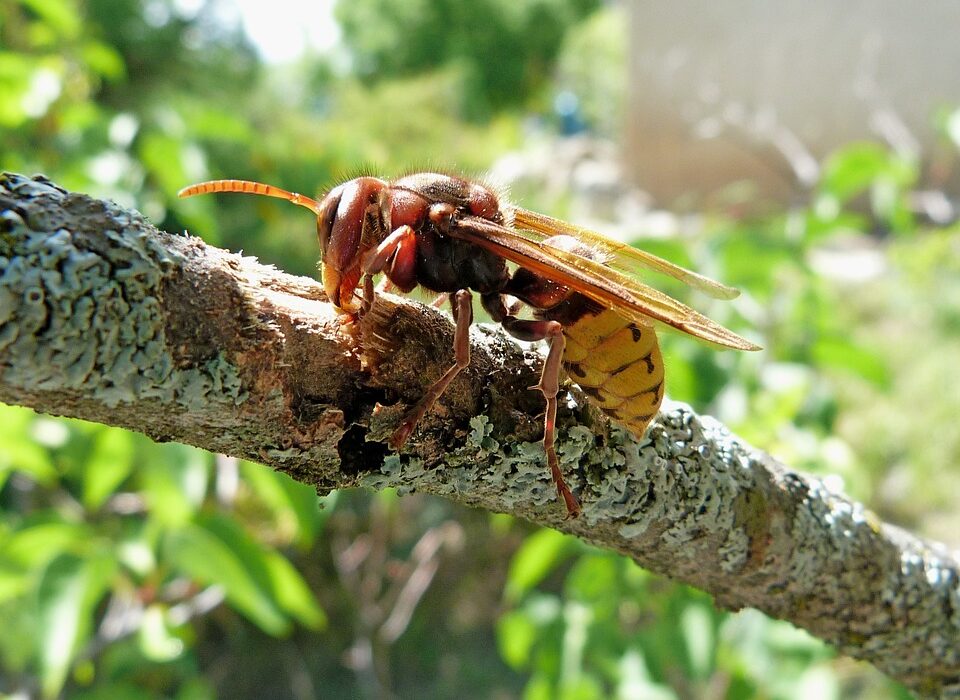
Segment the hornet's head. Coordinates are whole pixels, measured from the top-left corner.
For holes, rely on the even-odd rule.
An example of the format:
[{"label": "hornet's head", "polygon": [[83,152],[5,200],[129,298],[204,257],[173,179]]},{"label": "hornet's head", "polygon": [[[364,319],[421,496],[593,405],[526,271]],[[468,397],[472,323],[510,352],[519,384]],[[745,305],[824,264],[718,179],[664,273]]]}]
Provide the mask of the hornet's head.
[{"label": "hornet's head", "polygon": [[369,251],[376,248],[383,238],[389,223],[384,221],[389,212],[389,207],[383,206],[383,197],[387,188],[387,182],[371,177],[359,177],[338,186],[332,190],[322,199],[317,208],[317,231],[321,254],[321,265],[324,288],[330,302],[339,308],[349,311],[355,310],[357,305],[354,295],[362,274],[362,262]]},{"label": "hornet's head", "polygon": [[334,188],[320,201],[270,185],[246,180],[215,180],[192,185],[181,190],[177,195],[182,198],[202,194],[220,192],[241,192],[281,198],[309,209],[316,214],[323,283],[329,301],[338,308],[352,312],[358,308],[354,293],[362,275],[362,262],[366,253],[377,246],[383,238],[390,223],[383,218],[389,216],[389,207],[383,205],[388,183],[372,177],[358,177]]}]

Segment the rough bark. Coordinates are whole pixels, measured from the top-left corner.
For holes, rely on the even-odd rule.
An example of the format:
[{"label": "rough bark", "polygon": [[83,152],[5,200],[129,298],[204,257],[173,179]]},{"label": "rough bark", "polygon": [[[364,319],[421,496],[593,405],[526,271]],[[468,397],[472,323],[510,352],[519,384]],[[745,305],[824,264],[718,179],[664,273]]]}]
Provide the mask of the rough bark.
[{"label": "rough bark", "polygon": [[141,431],[157,440],[175,440],[267,464],[323,491],[354,486],[430,492],[460,503],[508,513],[579,536],[594,545],[629,556],[643,566],[712,593],[723,608],[754,607],[804,628],[847,654],[868,661],[923,696],[960,696],[960,565],[954,553],[881,522],[866,509],[744,443],[711,418],[697,415],[686,405],[669,403],[642,440],[612,426],[573,389],[561,409],[559,453],[568,481],[583,500],[583,517],[570,521],[550,481],[540,445],[542,398],[528,388],[537,381],[541,355],[518,347],[495,328],[476,327],[472,335],[472,365],[425,420],[401,455],[390,452],[385,441],[405,408],[452,362],[452,326],[444,313],[385,294],[359,327],[344,327],[314,280],[290,276],[249,258],[210,247],[197,238],[158,231],[135,212],[62,189],[46,181],[8,174],[0,177],[0,401]]}]

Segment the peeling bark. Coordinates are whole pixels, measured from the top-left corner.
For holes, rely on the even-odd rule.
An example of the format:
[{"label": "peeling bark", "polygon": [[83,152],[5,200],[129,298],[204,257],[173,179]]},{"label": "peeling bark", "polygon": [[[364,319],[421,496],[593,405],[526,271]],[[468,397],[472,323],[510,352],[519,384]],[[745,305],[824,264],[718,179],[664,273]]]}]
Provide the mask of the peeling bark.
[{"label": "peeling bark", "polygon": [[157,231],[136,212],[64,190],[47,181],[8,174],[0,177],[0,401],[137,430],[159,441],[174,440],[267,464],[323,491],[353,486],[430,492],[464,504],[504,512],[581,537],[594,545],[629,556],[643,566],[709,592],[727,609],[751,606],[804,628],[855,658],[865,659],[921,695],[960,697],[960,565],[955,554],[881,522],[864,507],[785,467],[683,404],[667,403],[643,440],[611,425],[572,388],[568,405],[561,407],[558,450],[567,479],[583,503],[583,517],[569,521],[551,483],[540,444],[542,396],[526,389],[538,381],[540,354],[523,350],[494,328],[478,327],[472,331],[472,364],[424,420],[403,454],[390,453],[385,442],[405,409],[452,362],[452,326],[445,314],[384,294],[358,327],[343,327],[315,282],[206,245],[196,238]]}]

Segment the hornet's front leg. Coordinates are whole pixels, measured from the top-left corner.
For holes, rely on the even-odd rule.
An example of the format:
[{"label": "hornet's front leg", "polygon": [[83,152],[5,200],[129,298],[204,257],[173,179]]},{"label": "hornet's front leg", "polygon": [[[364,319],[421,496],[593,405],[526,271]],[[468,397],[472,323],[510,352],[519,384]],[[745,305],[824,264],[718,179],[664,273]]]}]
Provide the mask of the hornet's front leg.
[{"label": "hornet's front leg", "polygon": [[409,437],[424,414],[429,410],[459,373],[470,364],[469,329],[473,319],[472,295],[467,289],[461,289],[451,296],[452,309],[455,322],[454,348],[455,362],[427,391],[417,404],[408,412],[399,428],[394,432],[389,442],[392,449],[399,449]]},{"label": "hornet's front leg", "polygon": [[362,263],[364,292],[363,293],[362,314],[369,311],[375,299],[373,276],[381,272],[385,273],[385,287],[388,282],[406,294],[417,286],[416,271],[416,263],[417,243],[414,229],[408,225],[402,225],[392,232],[374,249],[368,252]]}]

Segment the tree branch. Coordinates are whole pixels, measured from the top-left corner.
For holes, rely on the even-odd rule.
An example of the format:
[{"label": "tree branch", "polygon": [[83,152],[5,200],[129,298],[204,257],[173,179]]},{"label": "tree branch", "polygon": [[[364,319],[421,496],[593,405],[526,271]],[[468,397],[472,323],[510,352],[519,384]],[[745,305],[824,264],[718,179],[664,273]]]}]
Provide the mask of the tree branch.
[{"label": "tree branch", "polygon": [[208,246],[196,238],[157,231],[136,212],[64,190],[44,180],[7,174],[0,183],[0,401],[133,429],[160,441],[175,440],[267,464],[323,491],[358,485],[430,492],[460,503],[508,513],[576,535],[600,547],[629,556],[643,566],[712,593],[720,605],[734,610],[748,605],[801,626],[851,656],[867,660],[922,695],[960,694],[960,566],[954,553],[882,523],[867,510],[743,443],[716,421],[680,404],[668,404],[643,440],[612,426],[572,388],[568,405],[561,407],[559,454],[568,480],[583,501],[583,517],[569,521],[553,487],[540,447],[542,396],[526,389],[537,381],[541,356],[519,348],[496,329],[479,326],[472,331],[472,365],[426,418],[401,456],[390,452],[384,443],[405,409],[452,360],[452,328],[446,316],[424,306],[383,294],[358,328],[343,328],[314,280],[290,276],[251,259]]}]

